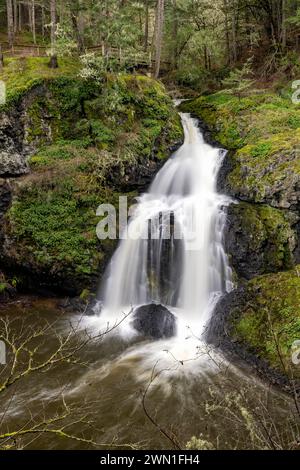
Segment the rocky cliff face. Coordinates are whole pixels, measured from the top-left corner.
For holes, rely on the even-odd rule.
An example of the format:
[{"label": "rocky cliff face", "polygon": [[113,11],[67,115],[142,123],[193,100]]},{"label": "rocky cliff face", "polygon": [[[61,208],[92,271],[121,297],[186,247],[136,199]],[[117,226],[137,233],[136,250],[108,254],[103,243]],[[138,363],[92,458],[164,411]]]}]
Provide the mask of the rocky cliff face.
[{"label": "rocky cliff face", "polygon": [[13,176],[18,176],[27,173],[29,169],[27,162],[27,153],[24,148],[24,138],[23,127],[21,123],[21,113],[16,112],[6,113],[0,113],[0,177]]},{"label": "rocky cliff face", "polygon": [[0,122],[0,265],[10,278],[17,277],[19,286],[78,294],[84,289],[95,288],[99,277],[116,245],[116,240],[97,240],[96,227],[100,219],[96,215],[97,207],[103,203],[111,203],[117,208],[119,195],[127,195],[129,203],[147,186],[173,147],[179,144],[182,138],[182,130],[179,117],[163,87],[147,77],[130,75],[108,76],[107,81],[99,86],[76,78],[60,78],[42,81],[26,90],[19,99],[1,113]]}]

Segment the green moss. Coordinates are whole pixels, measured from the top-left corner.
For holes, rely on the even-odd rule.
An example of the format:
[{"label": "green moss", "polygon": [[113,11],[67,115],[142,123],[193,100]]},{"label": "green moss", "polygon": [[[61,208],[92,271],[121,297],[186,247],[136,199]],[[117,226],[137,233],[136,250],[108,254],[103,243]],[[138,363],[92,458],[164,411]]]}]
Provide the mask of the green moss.
[{"label": "green moss", "polygon": [[299,368],[293,366],[291,358],[291,347],[294,341],[299,340],[300,336],[300,268],[299,266],[293,270],[276,274],[261,276],[250,281],[247,288],[247,292],[249,300],[242,310],[235,312],[236,318],[234,325],[234,336],[240,341],[245,342],[252,347],[259,356],[268,360],[272,367],[279,369],[284,372],[289,371],[300,378],[300,373]]},{"label": "green moss", "polygon": [[270,152],[272,148],[272,144],[269,142],[262,142],[258,144],[251,147],[250,145],[250,153],[251,157],[263,157],[267,156]]},{"label": "green moss", "polygon": [[80,183],[74,177],[66,178],[53,178],[51,182],[41,181],[36,185],[23,186],[12,206],[9,215],[12,226],[13,235],[17,242],[16,250],[17,255],[49,270],[53,273],[63,271],[67,274],[82,275],[91,274],[97,271],[99,262],[103,256],[102,250],[96,250],[99,244],[96,237],[95,228],[98,221],[95,215],[96,207],[105,200],[101,194],[91,194],[87,204],[85,197],[88,193],[81,192]]},{"label": "green moss", "polygon": [[79,70],[79,63],[75,59],[67,58],[59,59],[59,68],[55,69],[50,69],[48,65],[50,59],[45,57],[41,58],[33,57],[21,58],[19,59],[13,58],[5,60],[5,66],[0,74],[0,80],[2,80],[6,83],[7,95],[7,100],[6,105],[3,106],[2,109],[8,108],[12,103],[16,102],[30,89],[41,83],[45,80],[52,79],[62,76],[75,77]]}]

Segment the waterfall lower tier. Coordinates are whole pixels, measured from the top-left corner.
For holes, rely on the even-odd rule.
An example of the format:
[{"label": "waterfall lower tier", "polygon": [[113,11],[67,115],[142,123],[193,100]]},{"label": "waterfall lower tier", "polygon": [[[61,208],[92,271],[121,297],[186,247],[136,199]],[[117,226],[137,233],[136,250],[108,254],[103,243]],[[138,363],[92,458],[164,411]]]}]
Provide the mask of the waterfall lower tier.
[{"label": "waterfall lower tier", "polygon": [[197,121],[186,114],[181,115],[185,136],[184,144],[171,157],[157,175],[147,193],[141,196],[128,225],[127,238],[122,240],[111,261],[101,292],[104,310],[111,315],[134,306],[156,302],[174,308],[187,323],[204,325],[212,308],[213,302],[218,296],[231,288],[231,272],[222,242],[225,219],[224,207],[228,201],[216,191],[217,175],[225,152],[205,143],[197,125]]}]

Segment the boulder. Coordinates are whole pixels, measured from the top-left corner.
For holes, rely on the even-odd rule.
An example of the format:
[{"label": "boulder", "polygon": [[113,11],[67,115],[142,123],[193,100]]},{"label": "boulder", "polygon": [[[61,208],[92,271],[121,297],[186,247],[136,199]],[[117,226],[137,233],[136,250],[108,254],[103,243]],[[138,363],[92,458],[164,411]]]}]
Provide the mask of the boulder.
[{"label": "boulder", "polygon": [[170,338],[176,334],[176,317],[165,307],[161,305],[152,303],[148,305],[142,306],[136,309],[134,313],[133,325],[136,330],[141,333],[145,335],[155,339],[166,338]]}]

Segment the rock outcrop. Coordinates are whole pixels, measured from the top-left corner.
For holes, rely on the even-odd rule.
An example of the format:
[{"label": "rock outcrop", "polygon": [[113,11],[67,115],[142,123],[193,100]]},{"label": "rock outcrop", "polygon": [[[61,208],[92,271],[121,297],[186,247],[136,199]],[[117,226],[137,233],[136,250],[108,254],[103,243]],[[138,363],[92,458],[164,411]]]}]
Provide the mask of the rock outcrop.
[{"label": "rock outcrop", "polygon": [[295,252],[298,238],[296,227],[299,217],[294,213],[284,212],[266,205],[259,205],[241,202],[243,203],[233,204],[228,207],[224,237],[225,247],[227,252],[230,257],[230,262],[236,273],[242,278],[249,279],[262,274],[281,271],[292,267],[296,256]]},{"label": "rock outcrop", "polygon": [[22,130],[22,126],[20,123],[20,113],[3,113],[0,114],[0,177],[11,176],[18,176],[28,172],[28,165],[26,160],[26,156],[23,152],[23,139]]}]

